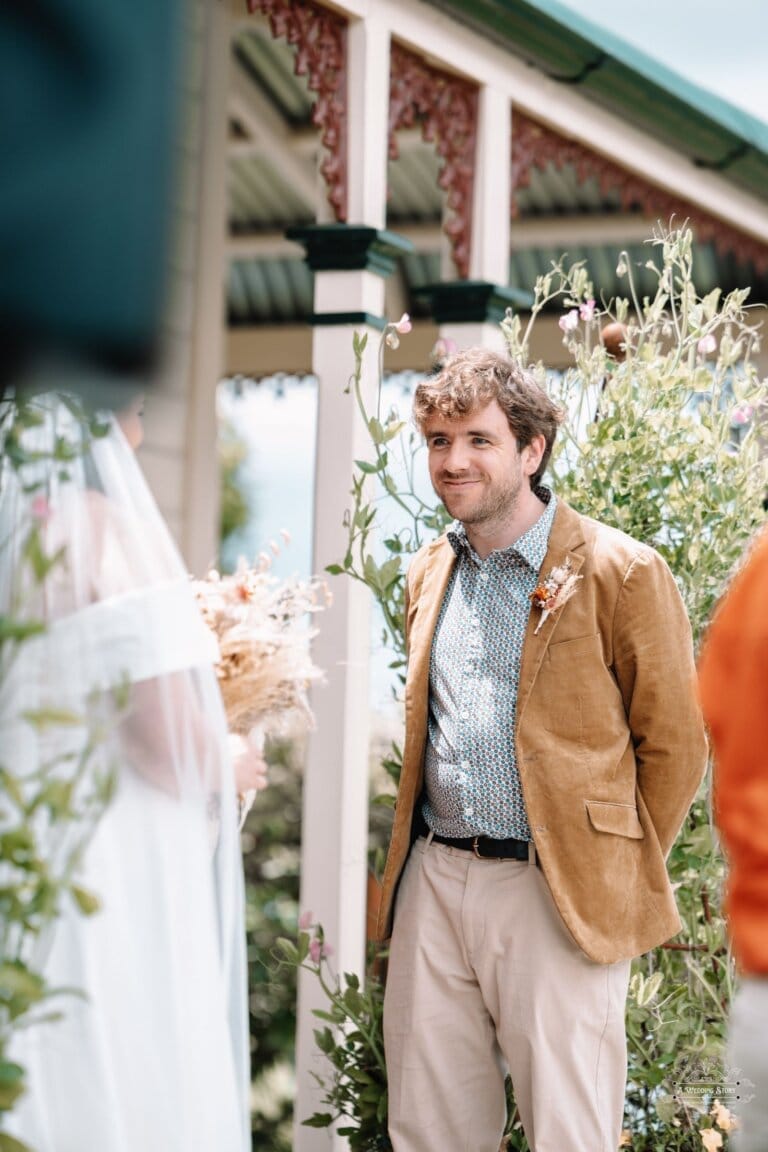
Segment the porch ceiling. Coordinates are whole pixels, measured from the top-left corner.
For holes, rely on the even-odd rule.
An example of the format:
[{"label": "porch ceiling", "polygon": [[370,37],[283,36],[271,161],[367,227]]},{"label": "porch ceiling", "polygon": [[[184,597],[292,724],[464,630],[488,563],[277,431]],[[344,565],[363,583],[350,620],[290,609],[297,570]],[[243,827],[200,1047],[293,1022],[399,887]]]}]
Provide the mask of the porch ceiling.
[{"label": "porch ceiling", "polygon": [[581,87],[597,102],[689,156],[699,167],[717,169],[751,192],[764,196],[768,178],[768,125],[690,82],[651,57],[555,0],[427,0],[433,5],[564,84]]},{"label": "porch ceiling", "polygon": [[[294,74],[294,50],[272,36],[265,20],[256,16],[233,36],[228,175],[229,263],[227,285],[229,323],[233,326],[304,321],[312,312],[312,279],[299,248],[282,238],[286,227],[313,222],[321,191],[319,134],[310,121],[313,99],[304,79]],[[701,166],[719,168],[728,179],[762,195],[768,184],[768,128],[702,91],[550,0],[429,0],[435,6],[488,35],[564,84],[581,86],[598,103],[607,104],[657,137],[673,143]],[[640,242],[652,232],[653,220],[644,218],[642,208],[622,207],[618,192],[602,192],[596,179],[581,182],[572,166],[531,169],[530,185],[517,191],[518,216],[513,224],[509,285],[526,289],[566,251],[570,260],[586,260],[598,294],[607,299],[621,289],[614,272],[623,248],[640,269],[649,255]],[[399,261],[397,296],[416,317],[424,311],[413,289],[440,278],[441,227],[444,194],[438,186],[439,161],[433,144],[425,144],[417,130],[398,133],[399,158],[389,164],[387,227],[410,237],[415,252]],[[703,243],[698,248],[697,282],[703,292],[718,284],[724,289],[752,284],[752,299],[768,303],[768,277]]]}]

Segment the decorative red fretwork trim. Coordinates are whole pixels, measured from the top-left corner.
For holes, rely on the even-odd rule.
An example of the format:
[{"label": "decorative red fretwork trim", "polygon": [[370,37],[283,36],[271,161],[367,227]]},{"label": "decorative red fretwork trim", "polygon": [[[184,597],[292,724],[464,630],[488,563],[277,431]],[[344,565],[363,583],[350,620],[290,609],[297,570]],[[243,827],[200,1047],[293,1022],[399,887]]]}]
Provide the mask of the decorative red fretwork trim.
[{"label": "decorative red fretwork trim", "polygon": [[580,182],[595,178],[602,194],[614,191],[619,193],[622,209],[627,210],[639,207],[644,214],[669,222],[673,217],[679,222],[689,220],[699,240],[713,243],[719,251],[731,253],[739,262],[750,263],[761,274],[768,270],[768,246],[682,198],[670,194],[580,143],[564,137],[522,113],[516,112],[513,118],[512,149],[512,213],[515,217],[519,211],[515,192],[530,185],[532,168],[544,169],[550,163],[560,170],[567,165],[572,165]]},{"label": "decorative red fretwork trim", "polygon": [[308,88],[317,95],[312,114],[312,121],[321,131],[321,142],[327,151],[320,168],[328,188],[328,198],[338,221],[347,221],[347,171],[346,20],[311,0],[248,0],[249,11],[262,13],[269,18],[271,31],[275,38],[283,38],[295,48],[295,73],[308,76]]},{"label": "decorative red fretwork trim", "polygon": [[469,272],[472,218],[473,176],[477,128],[478,88],[468,81],[432,66],[421,57],[393,41],[391,52],[389,125],[389,157],[394,160],[399,155],[395,135],[398,129],[420,125],[423,139],[436,142],[438,155],[443,159],[438,183],[447,193],[447,205],[450,213],[443,226],[450,239],[453,258],[460,276],[467,279]]}]

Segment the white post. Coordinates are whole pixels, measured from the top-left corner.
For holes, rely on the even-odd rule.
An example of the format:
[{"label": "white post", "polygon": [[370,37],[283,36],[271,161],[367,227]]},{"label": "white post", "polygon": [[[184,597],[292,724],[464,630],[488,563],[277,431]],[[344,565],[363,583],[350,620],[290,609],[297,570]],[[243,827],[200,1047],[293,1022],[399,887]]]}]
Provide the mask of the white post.
[{"label": "white post", "polygon": [[[333,965],[337,972],[363,972],[365,955],[365,898],[367,867],[368,810],[370,595],[364,587],[342,576],[332,581],[334,604],[322,617],[314,654],[317,664],[325,669],[327,682],[312,694],[317,726],[310,740],[304,779],[300,908],[314,912],[334,950]],[[313,369],[319,381],[315,492],[314,571],[343,558],[348,543],[342,517],[349,506],[354,460],[365,453],[364,433],[353,395],[344,392],[354,367],[352,337],[355,329],[369,336],[363,371],[364,394],[372,401],[377,381],[376,352],[384,300],[382,276],[366,269],[365,258],[348,271],[334,270],[332,260],[316,268],[314,305],[317,321],[313,337]],[[373,17],[351,23],[348,32],[348,218],[351,223],[382,229],[385,221],[388,105],[389,101],[389,32]],[[297,1089],[294,1113],[294,1152],[340,1152],[348,1143],[336,1134],[302,1126],[302,1120],[321,1108],[319,1090],[310,1073],[329,1067],[315,1047],[313,1008],[327,1008],[317,981],[305,972],[299,978],[296,1061]],[[339,255],[346,238],[339,232]]]},{"label": "white post", "polygon": [[440,324],[440,335],[444,340],[449,341],[459,349],[475,347],[484,347],[503,355],[506,345],[499,322],[492,322],[475,320],[467,322],[448,322]]},{"label": "white post", "polygon": [[502,286],[507,285],[509,276],[510,242],[511,168],[509,161],[511,144],[511,110],[508,96],[503,92],[485,85],[480,91],[473,200],[473,213],[470,261],[470,279],[487,281]]},{"label": "white post", "polygon": [[206,9],[206,64],[203,112],[203,145],[199,163],[199,235],[194,284],[194,318],[191,336],[192,351],[187,394],[184,501],[181,547],[191,570],[201,575],[217,558],[220,492],[215,397],[224,364],[226,234],[226,154],[231,22],[224,6],[215,3]]},{"label": "white post", "polygon": [[508,161],[511,141],[511,108],[507,93],[485,84],[481,89],[479,98],[470,259],[470,280],[485,283],[488,287],[485,303],[480,292],[472,302],[457,283],[457,297],[465,303],[465,318],[458,318],[458,308],[451,307],[452,319],[440,322],[440,336],[462,348],[480,345],[503,353],[505,344],[497,318],[499,307],[498,294],[491,291],[492,287],[505,288],[509,279],[511,173]]},{"label": "white post", "polygon": [[[302,839],[301,908],[312,910],[334,950],[332,964],[336,972],[363,972],[365,956],[365,898],[367,867],[368,813],[370,594],[366,588],[346,577],[330,578],[334,604],[322,616],[313,654],[317,664],[325,670],[327,681],[312,694],[317,726],[310,739],[304,779]],[[353,327],[316,327],[313,346],[314,369],[321,382],[318,412],[314,547],[315,572],[343,559],[348,537],[342,522],[344,510],[349,506],[353,461],[366,453],[365,437],[353,395],[343,393],[353,365],[352,348]],[[311,1011],[328,1008],[316,978],[301,972],[298,995],[296,1064],[297,1072],[294,1150],[300,1152],[346,1148],[346,1141],[335,1135],[301,1126],[301,1121],[321,1109],[319,1088],[310,1073],[329,1069],[315,1046],[313,1031],[319,1024]],[[375,393],[377,331],[361,326],[357,330],[368,334],[363,386],[369,401]],[[344,274],[320,273],[319,280]]]}]

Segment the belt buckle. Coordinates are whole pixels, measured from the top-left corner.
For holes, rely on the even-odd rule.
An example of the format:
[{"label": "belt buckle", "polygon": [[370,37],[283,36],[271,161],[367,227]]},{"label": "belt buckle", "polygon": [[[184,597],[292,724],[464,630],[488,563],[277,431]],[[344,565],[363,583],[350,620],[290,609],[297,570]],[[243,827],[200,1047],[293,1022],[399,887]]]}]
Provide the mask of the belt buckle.
[{"label": "belt buckle", "polygon": [[474,836],[472,843],[472,849],[475,856],[479,859],[484,859],[486,858],[479,853],[478,846],[479,836]]}]

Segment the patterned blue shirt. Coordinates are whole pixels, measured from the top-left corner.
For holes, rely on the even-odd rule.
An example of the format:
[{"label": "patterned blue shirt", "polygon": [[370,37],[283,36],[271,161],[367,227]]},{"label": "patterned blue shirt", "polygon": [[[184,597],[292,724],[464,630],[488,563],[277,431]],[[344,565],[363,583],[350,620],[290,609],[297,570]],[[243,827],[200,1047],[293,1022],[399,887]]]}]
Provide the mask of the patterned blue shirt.
[{"label": "patterned blue shirt", "polygon": [[547,505],[539,520],[510,547],[494,551],[482,561],[471,546],[462,525],[457,520],[446,534],[458,558],[445,594],[433,640],[430,664],[430,697],[425,772],[426,797],[422,813],[429,827],[442,836],[457,837],[484,835],[495,838],[531,839],[516,761],[515,738],[517,696],[523,643],[531,608],[530,595],[535,589],[547,548],[557,500],[548,488],[538,487],[536,493]]}]

